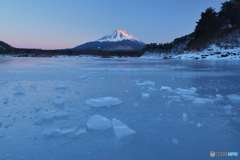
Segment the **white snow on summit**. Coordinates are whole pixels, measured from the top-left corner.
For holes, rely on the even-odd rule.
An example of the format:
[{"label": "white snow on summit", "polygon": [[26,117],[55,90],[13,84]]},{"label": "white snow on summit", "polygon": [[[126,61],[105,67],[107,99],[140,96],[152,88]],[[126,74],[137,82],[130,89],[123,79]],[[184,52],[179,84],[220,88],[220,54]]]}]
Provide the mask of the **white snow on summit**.
[{"label": "white snow on summit", "polygon": [[119,29],[115,31],[110,35],[108,35],[103,37],[98,40],[100,42],[107,42],[105,41],[111,42],[115,42],[125,40],[138,41],[137,38],[136,38],[128,33],[128,32],[124,30]]}]

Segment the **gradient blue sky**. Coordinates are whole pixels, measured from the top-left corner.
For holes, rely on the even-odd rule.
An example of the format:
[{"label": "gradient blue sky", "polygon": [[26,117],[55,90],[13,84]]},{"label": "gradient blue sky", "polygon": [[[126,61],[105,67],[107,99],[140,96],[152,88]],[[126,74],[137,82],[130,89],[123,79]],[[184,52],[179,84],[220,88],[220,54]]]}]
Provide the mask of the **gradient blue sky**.
[{"label": "gradient blue sky", "polygon": [[219,11],[221,3],[225,0],[0,0],[0,39],[7,42],[16,47],[41,48],[47,48],[51,49],[58,48],[69,48],[85,42],[94,40],[112,32],[116,29],[120,28],[125,29],[140,39],[145,42],[168,42],[179,36],[192,32],[199,17],[201,12],[210,6]]}]

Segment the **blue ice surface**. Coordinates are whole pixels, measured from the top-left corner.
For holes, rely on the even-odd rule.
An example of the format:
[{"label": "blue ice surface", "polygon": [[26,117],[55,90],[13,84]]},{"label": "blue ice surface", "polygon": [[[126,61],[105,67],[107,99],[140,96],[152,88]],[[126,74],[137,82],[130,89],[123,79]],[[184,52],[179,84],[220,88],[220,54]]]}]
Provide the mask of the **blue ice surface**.
[{"label": "blue ice surface", "polygon": [[[240,61],[188,61],[133,58],[113,58],[71,57],[37,58],[28,58],[0,57],[0,160],[77,160],[81,159],[88,160],[176,160],[180,159],[189,160],[202,160],[211,159],[209,155],[210,151],[221,152],[221,151],[240,152],[240,80]],[[101,128],[96,130],[87,129],[87,123],[94,114],[103,117],[99,123],[95,121],[91,124]],[[124,124],[117,128],[113,126],[109,128],[109,124],[113,119],[120,124]]]}]

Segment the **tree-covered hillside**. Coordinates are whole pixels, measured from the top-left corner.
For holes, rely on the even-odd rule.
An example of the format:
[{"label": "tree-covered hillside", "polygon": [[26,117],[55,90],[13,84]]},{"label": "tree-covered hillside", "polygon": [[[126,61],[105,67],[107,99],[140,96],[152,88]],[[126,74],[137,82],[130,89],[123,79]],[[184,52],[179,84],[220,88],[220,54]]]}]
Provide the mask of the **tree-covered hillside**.
[{"label": "tree-covered hillside", "polygon": [[212,8],[207,8],[201,15],[201,17],[197,23],[195,30],[191,34],[175,39],[173,42],[165,44],[156,44],[154,43],[146,45],[146,51],[155,51],[170,52],[179,51],[179,52],[187,50],[199,50],[204,49],[213,43],[222,47],[240,47],[240,36],[239,38],[240,32],[240,0],[231,0],[223,3],[221,8],[219,12],[217,12]]}]

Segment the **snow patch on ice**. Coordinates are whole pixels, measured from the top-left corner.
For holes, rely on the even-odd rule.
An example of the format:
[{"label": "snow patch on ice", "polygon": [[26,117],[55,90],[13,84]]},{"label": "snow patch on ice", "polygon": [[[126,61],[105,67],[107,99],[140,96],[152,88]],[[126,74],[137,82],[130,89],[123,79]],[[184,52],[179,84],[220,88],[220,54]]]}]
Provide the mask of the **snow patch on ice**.
[{"label": "snow patch on ice", "polygon": [[110,107],[119,105],[123,102],[118,98],[114,97],[100,97],[102,98],[98,98],[90,99],[86,100],[86,104],[92,107],[98,108],[99,107]]},{"label": "snow patch on ice", "polygon": [[115,135],[118,139],[120,139],[131,135],[136,133],[136,131],[134,131],[134,130],[130,128],[125,124],[119,120],[115,119],[112,119],[112,123]]},{"label": "snow patch on ice", "polygon": [[88,119],[87,124],[86,123],[88,129],[91,130],[105,130],[111,128],[112,126],[111,120],[110,120],[107,118],[101,115],[94,115],[92,116]]}]

